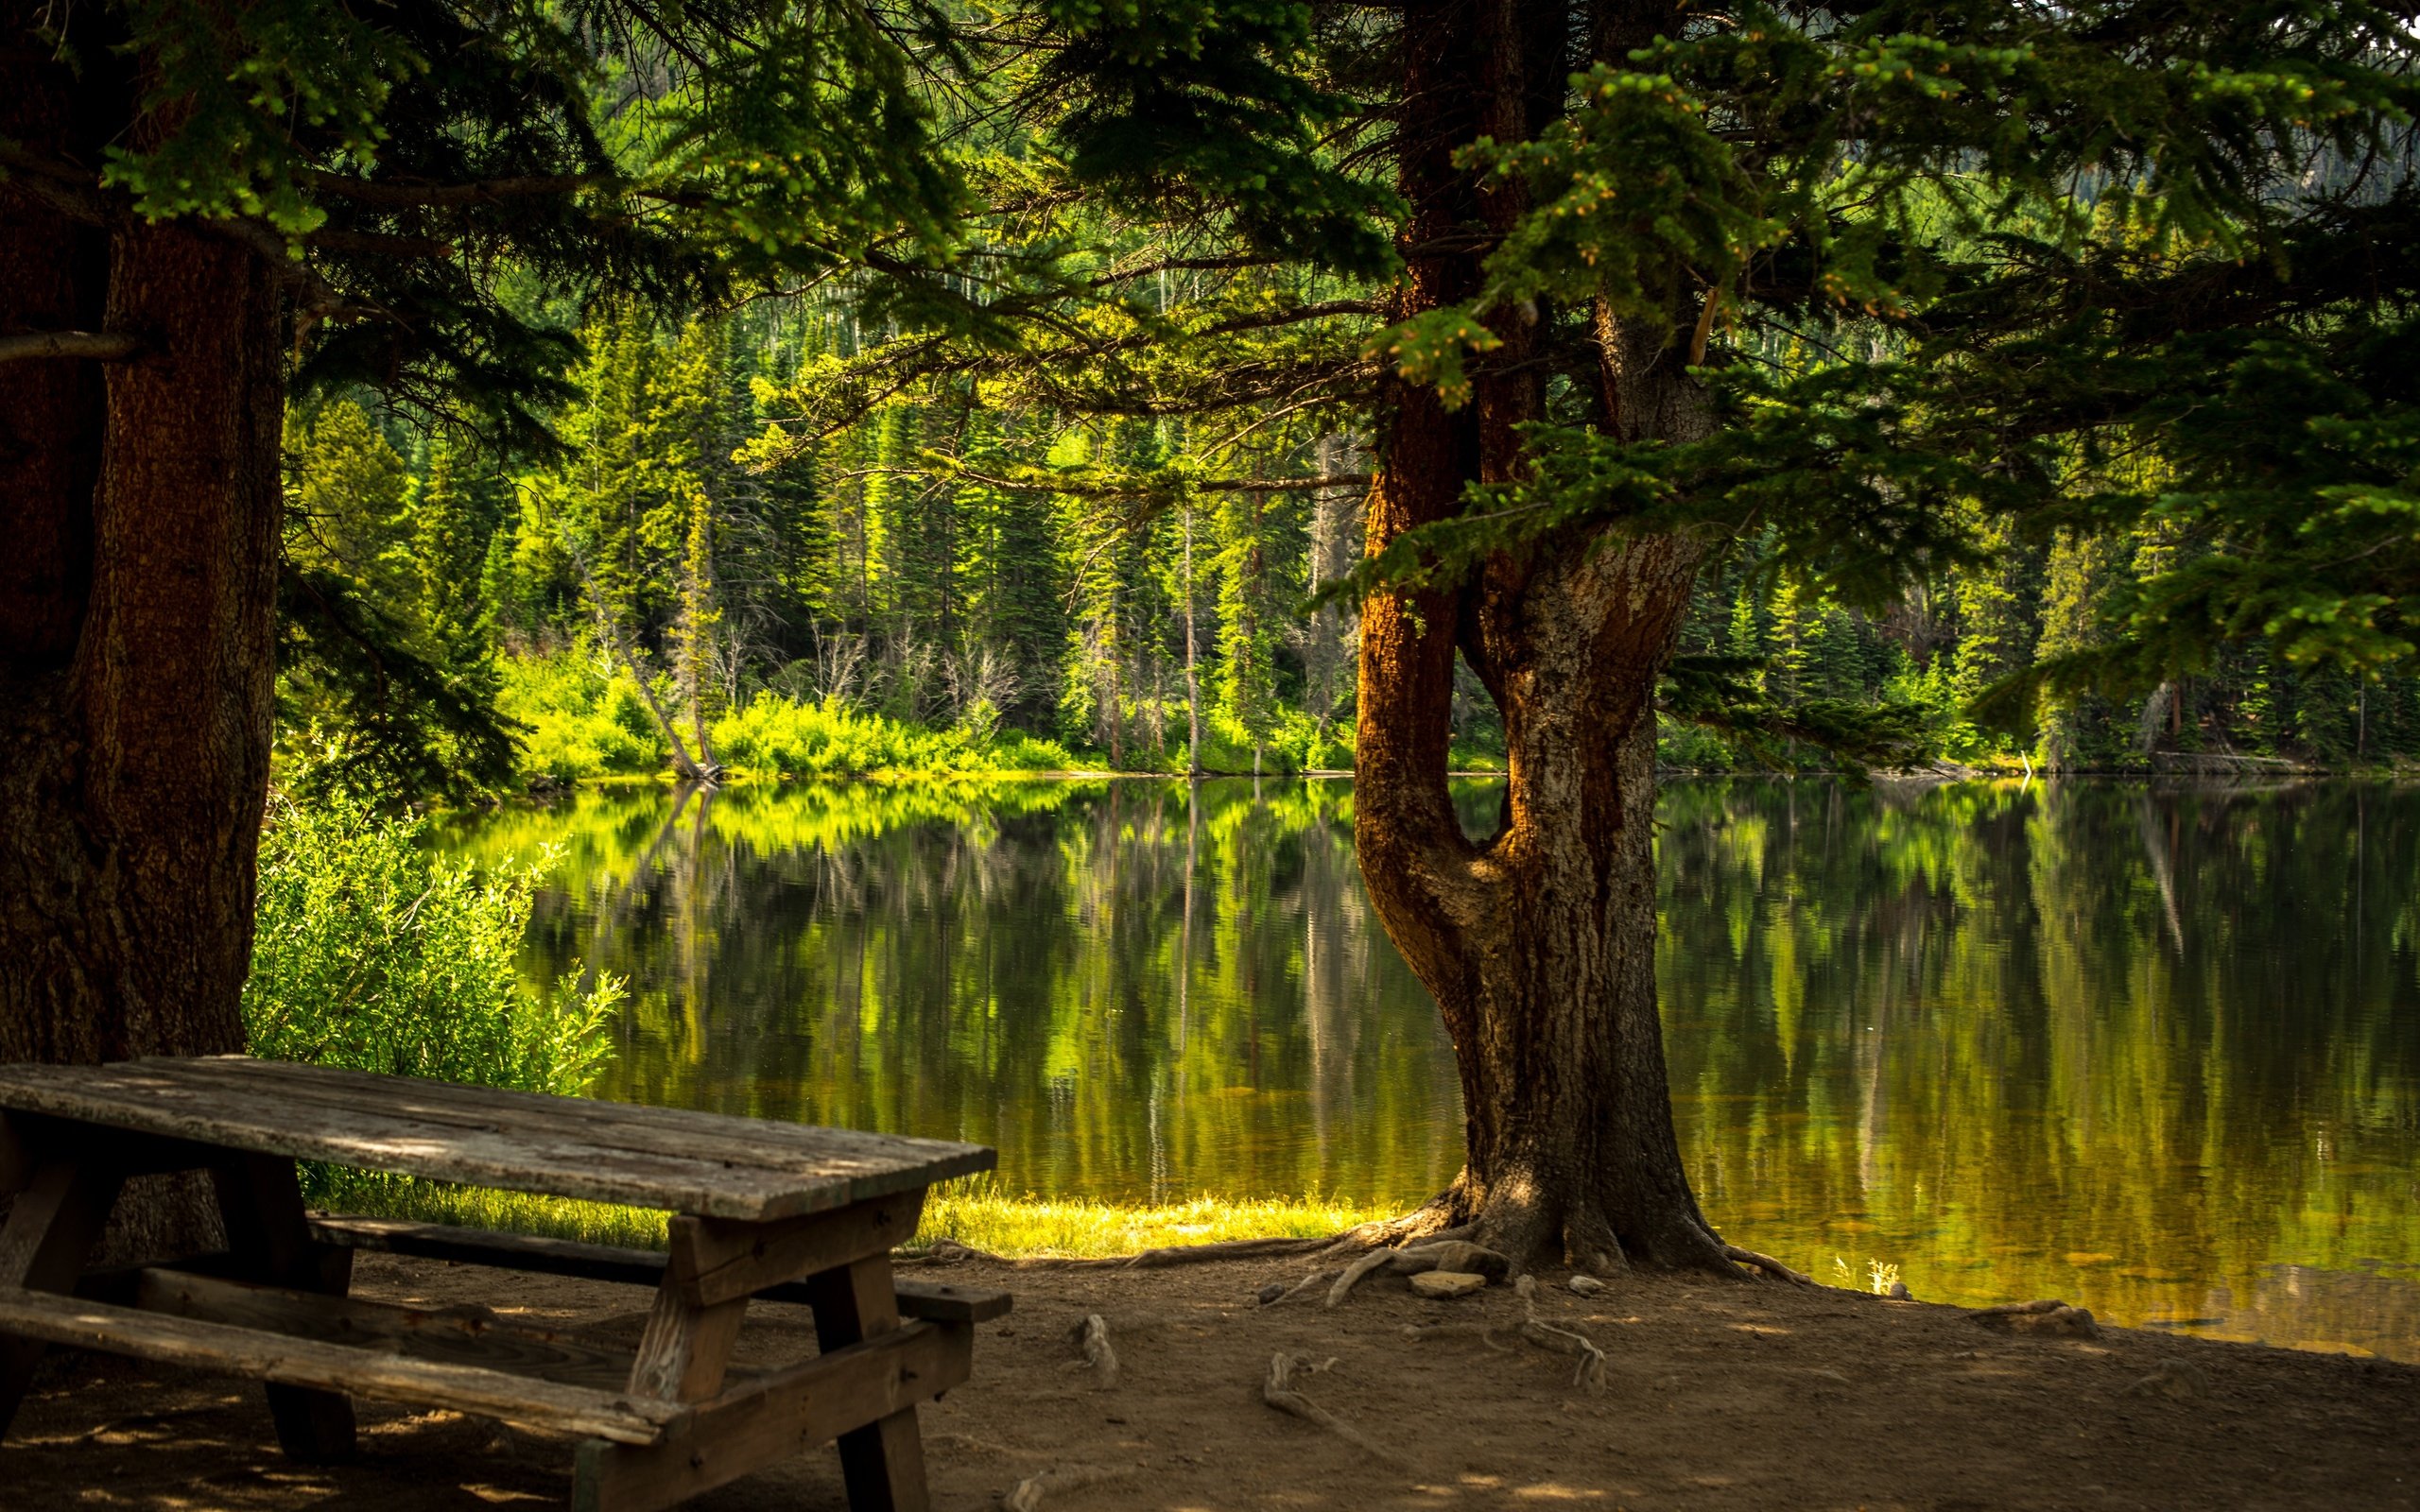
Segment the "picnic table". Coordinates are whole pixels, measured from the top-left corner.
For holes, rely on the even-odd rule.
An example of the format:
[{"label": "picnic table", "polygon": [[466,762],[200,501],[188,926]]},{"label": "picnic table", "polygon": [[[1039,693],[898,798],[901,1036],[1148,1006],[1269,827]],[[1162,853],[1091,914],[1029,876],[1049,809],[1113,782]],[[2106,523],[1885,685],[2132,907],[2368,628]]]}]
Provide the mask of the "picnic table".
[{"label": "picnic table", "polygon": [[[232,1057],[141,1059],[102,1066],[0,1065],[0,1191],[15,1194],[0,1239],[0,1435],[5,1433],[46,1346],[90,1349],[261,1378],[283,1451],[302,1461],[339,1460],[354,1450],[353,1397],[442,1408],[579,1435],[572,1503],[581,1512],[638,1512],[667,1506],[804,1449],[836,1439],[853,1512],[921,1512],[927,1503],[914,1407],[968,1379],[974,1324],[1008,1311],[1006,1294],[896,1280],[888,1253],[913,1234],[930,1184],[993,1166],[994,1152],[981,1146],[488,1089]],[[671,1211],[667,1253],[305,1211],[297,1160]],[[347,1296],[354,1253],[363,1248],[655,1287],[654,1303],[636,1349],[473,1309],[417,1309]],[[206,1170],[226,1228],[227,1250],[116,1271],[87,1270],[87,1260],[124,1182],[139,1174]],[[806,1360],[760,1370],[734,1365],[733,1347],[752,1297],[811,1305],[820,1349]]]}]

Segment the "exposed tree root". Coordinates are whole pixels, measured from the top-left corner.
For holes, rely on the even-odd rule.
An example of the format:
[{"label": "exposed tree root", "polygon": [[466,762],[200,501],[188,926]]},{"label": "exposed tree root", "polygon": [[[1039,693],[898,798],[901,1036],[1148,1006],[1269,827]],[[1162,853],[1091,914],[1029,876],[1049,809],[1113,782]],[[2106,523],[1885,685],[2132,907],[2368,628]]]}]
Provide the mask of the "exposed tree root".
[{"label": "exposed tree root", "polygon": [[1304,1254],[1324,1249],[1336,1242],[1332,1239],[1262,1238],[1213,1242],[1197,1245],[1160,1247],[1143,1251],[1128,1260],[1108,1263],[1139,1268],[1148,1268],[1226,1260],[1270,1258]]},{"label": "exposed tree root", "polygon": [[1334,1280],[1340,1273],[1336,1267],[1311,1271],[1303,1280],[1289,1287],[1279,1285],[1272,1291],[1264,1288],[1263,1306],[1272,1306]]},{"label": "exposed tree root", "polygon": [[1736,1263],[1752,1266],[1771,1279],[1802,1286],[1811,1286],[1815,1284],[1809,1276],[1799,1272],[1770,1257],[1728,1244],[1722,1246],[1723,1258]]},{"label": "exposed tree root", "polygon": [[1021,1481],[1006,1500],[1005,1506],[1011,1512],[1038,1512],[1047,1495],[1083,1488],[1132,1476],[1139,1472],[1135,1466],[1098,1466],[1080,1465],[1047,1470]]},{"label": "exposed tree root", "polygon": [[1503,1254],[1465,1241],[1444,1239],[1398,1249],[1377,1249],[1356,1260],[1339,1275],[1325,1300],[1330,1309],[1340,1304],[1364,1278],[1381,1268],[1397,1275],[1415,1275],[1433,1270],[1478,1273],[1500,1280],[1511,1272],[1511,1260]]},{"label": "exposed tree root", "polygon": [[1523,1337],[1539,1348],[1578,1356],[1572,1385],[1595,1393],[1602,1393],[1606,1388],[1606,1355],[1600,1348],[1583,1334],[1545,1322],[1537,1314],[1535,1279],[1524,1275],[1516,1283],[1516,1294],[1523,1302],[1525,1315],[1521,1330]]},{"label": "exposed tree root", "polygon": [[1387,1264],[1399,1252],[1381,1248],[1372,1250],[1345,1266],[1330,1289],[1324,1300],[1325,1307],[1332,1309],[1340,1305],[1358,1283],[1371,1273]]},{"label": "exposed tree root", "polygon": [[1106,1321],[1099,1314],[1091,1314],[1074,1326],[1069,1332],[1070,1341],[1076,1345],[1082,1357],[1080,1363],[1094,1370],[1096,1389],[1113,1389],[1117,1384],[1120,1366],[1110,1341]]},{"label": "exposed tree root", "polygon": [[2006,1304],[1973,1311],[1970,1316],[1977,1324],[2008,1332],[2086,1338],[2100,1336],[2097,1321],[2088,1310],[2073,1307],[2059,1299],[2041,1299],[2029,1302]]},{"label": "exposed tree root", "polygon": [[1314,1372],[1327,1368],[1334,1361],[1314,1365],[1308,1356],[1291,1356],[1281,1351],[1272,1356],[1262,1392],[1265,1404],[1325,1429],[1374,1457],[1398,1467],[1404,1463],[1400,1456],[1382,1447],[1292,1388],[1291,1374],[1298,1367]]},{"label": "exposed tree root", "polygon": [[1464,1322],[1426,1325],[1405,1325],[1401,1331],[1404,1337],[1414,1342],[1424,1342],[1440,1338],[1474,1337],[1489,1349],[1501,1353],[1513,1353],[1512,1346],[1498,1341],[1495,1327],[1482,1323]]}]

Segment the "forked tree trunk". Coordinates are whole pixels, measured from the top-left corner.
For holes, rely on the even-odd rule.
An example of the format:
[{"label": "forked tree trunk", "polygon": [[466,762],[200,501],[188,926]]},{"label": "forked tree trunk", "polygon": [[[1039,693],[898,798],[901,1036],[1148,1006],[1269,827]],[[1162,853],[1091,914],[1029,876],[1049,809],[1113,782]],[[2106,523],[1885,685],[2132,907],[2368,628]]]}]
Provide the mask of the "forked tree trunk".
[{"label": "forked tree trunk", "polygon": [[[1654,687],[1677,635],[1700,552],[1669,536],[1611,541],[1573,535],[1497,557],[1461,590],[1374,593],[1361,617],[1355,838],[1368,886],[1389,933],[1438,1002],[1456,1048],[1466,1117],[1466,1167],[1450,1189],[1394,1232],[1462,1228],[1524,1265],[1563,1262],[1610,1269],[1626,1262],[1733,1270],[1690,1192],[1672,1126],[1655,990]],[[1483,131],[1504,142],[1530,136],[1561,107],[1565,7],[1444,2],[1408,9],[1400,185],[1414,207],[1412,249],[1449,248],[1476,224],[1500,233],[1521,211],[1516,186],[1477,184],[1450,161],[1453,149]],[[1397,383],[1388,396],[1366,543],[1375,554],[1402,532],[1458,511],[1466,484],[1515,479],[1525,467],[1518,426],[1544,412],[1531,327],[1509,311],[1490,314],[1505,344],[1475,376],[1471,403],[1449,412],[1432,390]],[[1445,785],[1455,655],[1459,647],[1502,712],[1511,774],[1499,833],[1482,843],[1464,838]],[[1685,358],[1600,323],[1599,424],[1634,435],[1683,436],[1704,423]],[[1480,288],[1478,252],[1412,251],[1403,315],[1471,299]]]},{"label": "forked tree trunk", "polygon": [[[91,1062],[139,1055],[223,1053],[242,1048],[239,1000],[251,946],[255,857],[268,767],[273,672],[272,620],[279,544],[283,301],[268,269],[245,249],[169,224],[83,225],[9,183],[0,183],[0,331],[95,329],[138,335],[144,353],[108,366],[54,358],[0,363],[0,488],[9,542],[0,591],[0,1060]],[[90,125],[131,102],[105,65],[75,79],[29,42],[21,8],[9,7],[0,47],[0,132],[47,155],[97,163],[103,144]],[[135,1222],[115,1247],[137,1250],[198,1221],[189,1205],[124,1204]]]}]

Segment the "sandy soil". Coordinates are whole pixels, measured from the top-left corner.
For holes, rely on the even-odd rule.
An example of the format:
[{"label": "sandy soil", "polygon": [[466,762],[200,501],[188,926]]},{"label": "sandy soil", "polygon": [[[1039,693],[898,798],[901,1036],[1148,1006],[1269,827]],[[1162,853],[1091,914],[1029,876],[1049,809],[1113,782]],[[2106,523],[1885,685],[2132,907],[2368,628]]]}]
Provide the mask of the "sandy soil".
[{"label": "sandy soil", "polygon": [[[2008,1337],[1958,1310],[1823,1290],[1633,1279],[1590,1300],[1551,1286],[1542,1314],[1595,1337],[1611,1358],[1603,1395],[1574,1389],[1571,1360],[1519,1343],[1501,1353],[1476,1332],[1413,1341],[1407,1324],[1519,1322],[1520,1303],[1503,1287],[1450,1303],[1414,1297],[1401,1280],[1374,1280],[1335,1312],[1310,1295],[1263,1309],[1253,1292],[1305,1265],[1227,1261],[1168,1269],[1118,1270],[956,1265],[949,1279],[1013,1289],[1018,1312],[978,1331],[975,1380],[924,1415],[936,1506],[948,1512],[996,1507],[1026,1477],[1081,1467],[1116,1477],[1045,1497],[1052,1510],[1531,1508],[2420,1508],[2420,1367],[2110,1330],[2096,1340]],[[569,1444],[453,1416],[365,1406],[362,1459],[332,1470],[280,1460],[255,1387],[124,1361],[57,1356],[0,1458],[0,1507],[135,1508],[170,1512],[319,1508],[393,1512],[559,1506],[568,1487]],[[635,1340],[643,1295],[630,1290],[364,1256],[356,1280],[362,1295],[441,1304],[477,1301]],[[826,1449],[692,1503],[701,1512],[842,1507],[836,1462]],[[1372,1440],[1377,1454],[1263,1403],[1260,1383],[1279,1351],[1336,1362],[1296,1382],[1305,1395]],[[761,1305],[751,1314],[750,1352],[777,1359],[813,1348],[802,1310]],[[1108,1390],[1074,1359],[1066,1330],[1091,1311],[1107,1317],[1123,1379]],[[2135,1385],[2169,1361],[2196,1366],[2205,1388],[2183,1399]]]}]

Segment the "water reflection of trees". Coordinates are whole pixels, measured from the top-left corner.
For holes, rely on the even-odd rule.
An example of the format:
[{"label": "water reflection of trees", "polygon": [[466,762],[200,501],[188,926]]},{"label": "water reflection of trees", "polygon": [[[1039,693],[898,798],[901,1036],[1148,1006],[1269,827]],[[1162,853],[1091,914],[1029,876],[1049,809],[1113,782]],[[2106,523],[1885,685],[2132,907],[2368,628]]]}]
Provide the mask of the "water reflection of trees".
[{"label": "water reflection of trees", "polygon": [[1341,783],[1115,782],[931,788],[868,785],[746,789],[683,800],[653,792],[585,795],[567,812],[486,825],[467,843],[493,853],[552,840],[566,847],[565,887],[544,902],[532,933],[533,971],[588,962],[632,978],[622,1053],[600,1092],[616,1097],[976,1139],[998,1146],[1010,1186],[1131,1197],[1213,1191],[1327,1192],[1409,1201],[1449,1177],[1460,1148],[1452,1064],[1426,996],[1386,946],[1361,899],[1351,855],[1349,792]]},{"label": "water reflection of trees", "polygon": [[[2126,1317],[2221,1317],[2220,1332],[2297,1327],[2370,1348],[2416,1312],[2413,1164],[2420,1138],[2420,790],[2346,783],[2259,790],[2096,784],[1910,787],[1708,782],[1673,784],[1660,810],[1667,1039],[1686,1149],[1711,1212],[1744,1239],[1831,1272],[1831,1259],[1895,1261],[1923,1296],[1975,1300],[2059,1293]],[[963,1137],[996,1144],[1011,1186],[1111,1196],[1323,1192],[1409,1201],[1449,1177],[1460,1150],[1454,1066],[1430,1005],[1369,916],[1351,854],[1349,785],[1232,782],[753,788],[679,800],[655,790],[584,795],[567,811],[491,817],[460,842],[486,854],[563,844],[565,886],[542,901],[530,964],[547,975],[591,957],[634,983],[609,1096]],[[1495,791],[1477,783],[1457,794],[1470,826],[1493,822]],[[2387,1263],[2390,1279],[2325,1289],[2369,1260]]]},{"label": "water reflection of trees", "polygon": [[2269,1287],[2268,1267],[2286,1261],[2347,1273],[2366,1263],[2420,1263],[2410,1168],[2420,1134],[2420,792],[2345,783],[2267,790],[1969,784],[1918,791],[1694,783],[1675,786],[1662,809],[1668,1036],[1688,1151],[1720,1220],[1786,1253],[1898,1261],[1922,1289],[1945,1298],[2065,1294],[2129,1317],[2226,1314]]}]

